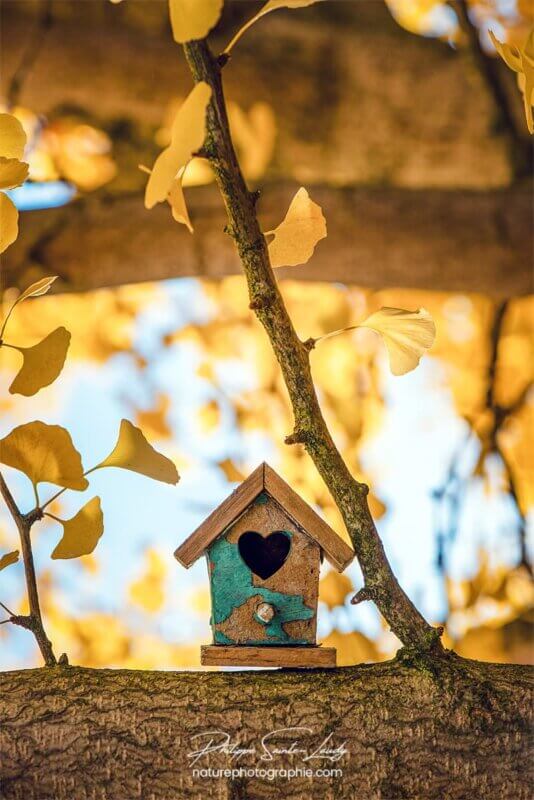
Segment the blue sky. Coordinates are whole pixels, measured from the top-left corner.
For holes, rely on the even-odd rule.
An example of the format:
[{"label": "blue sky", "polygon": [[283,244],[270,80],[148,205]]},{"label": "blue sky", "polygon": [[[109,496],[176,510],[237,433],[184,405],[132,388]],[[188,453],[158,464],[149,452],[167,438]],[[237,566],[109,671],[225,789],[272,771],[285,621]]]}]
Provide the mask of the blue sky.
[{"label": "blue sky", "polygon": [[[276,468],[276,448],[268,436],[237,431],[231,413],[223,407],[222,423],[216,435],[200,435],[195,410],[213,396],[213,388],[196,374],[200,358],[191,345],[182,342],[162,351],[159,345],[161,335],[186,323],[205,321],[211,311],[196,280],[182,279],[165,283],[163,300],[150,299],[136,320],[135,341],[137,351],[146,357],[150,365],[141,376],[128,355],[120,354],[101,364],[71,361],[53,390],[45,390],[34,398],[17,400],[16,420],[8,411],[0,422],[1,437],[22,419],[37,419],[67,426],[87,468],[99,462],[114,446],[121,417],[131,417],[133,406],[149,407],[154,392],[166,392],[171,400],[169,420],[174,437],[154,444],[172,458],[184,459],[181,482],[175,488],[129,472],[111,469],[95,472],[85,493],[67,492],[64,497],[64,517],[75,513],[94,493],[101,495],[106,529],[96,551],[101,569],[93,575],[74,561],[50,561],[49,556],[60,535],[60,526],[51,525],[34,539],[37,570],[50,569],[65,607],[75,616],[102,609],[124,616],[133,624],[147,626],[169,642],[209,639],[208,615],[199,615],[190,604],[191,591],[208,585],[203,559],[187,572],[173,558],[173,550],[232,489],[216,462],[229,457],[252,468],[265,459]],[[387,504],[387,512],[377,525],[400,583],[430,620],[440,620],[445,610],[442,583],[436,568],[432,491],[442,483],[452,454],[466,435],[467,427],[456,413],[438,360],[427,356],[417,370],[401,378],[392,378],[382,363],[387,414],[379,433],[366,443],[362,455],[363,466],[373,478],[373,490]],[[487,496],[480,481],[468,490],[460,532],[451,552],[450,567],[455,578],[476,573],[479,547],[486,547],[498,561],[512,564],[517,558],[516,518],[510,504],[499,494]],[[127,599],[127,587],[141,571],[146,548],[155,548],[167,564],[166,603],[162,611],[150,619],[132,609]],[[337,610],[333,615],[321,608],[319,631],[325,635],[334,624],[342,630],[358,629],[374,637],[380,632],[379,616],[371,603]],[[0,641],[0,669],[31,665],[32,647],[24,630]],[[8,605],[20,598],[23,575],[21,563],[0,573],[0,599]],[[21,474],[5,468],[5,475],[23,510],[32,506],[32,493],[28,481]],[[236,391],[252,384],[250,368],[236,360],[230,382]],[[464,468],[478,456],[475,442],[465,447]],[[361,580],[357,564],[348,569],[357,587]],[[2,508],[0,523],[13,534],[13,527]],[[5,392],[11,376],[0,370],[0,381]],[[40,494],[43,499],[54,493],[54,487],[41,487]]]}]

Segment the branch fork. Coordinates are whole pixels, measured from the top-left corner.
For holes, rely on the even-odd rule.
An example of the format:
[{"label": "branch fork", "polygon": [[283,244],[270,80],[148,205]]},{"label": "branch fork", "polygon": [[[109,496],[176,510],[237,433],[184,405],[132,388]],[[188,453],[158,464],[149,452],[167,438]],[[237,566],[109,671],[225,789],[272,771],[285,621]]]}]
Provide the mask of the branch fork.
[{"label": "branch fork", "polygon": [[356,605],[362,602],[372,600],[372,595],[370,590],[366,587],[362,587],[351,599],[350,604]]},{"label": "branch fork", "polygon": [[308,435],[306,431],[300,430],[295,430],[293,433],[285,437],[284,441],[286,445],[306,444],[308,440]]}]

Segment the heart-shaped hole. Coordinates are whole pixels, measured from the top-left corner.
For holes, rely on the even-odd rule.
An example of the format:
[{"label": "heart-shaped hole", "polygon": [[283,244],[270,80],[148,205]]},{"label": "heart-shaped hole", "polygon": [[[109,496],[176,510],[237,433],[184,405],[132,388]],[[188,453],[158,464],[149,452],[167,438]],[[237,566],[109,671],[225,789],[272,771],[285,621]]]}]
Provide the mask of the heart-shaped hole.
[{"label": "heart-shaped hole", "polygon": [[238,547],[241,558],[253,573],[264,580],[276,573],[283,565],[290,551],[291,543],[290,537],[284,531],[275,531],[265,537],[254,531],[246,531],[239,537]]}]

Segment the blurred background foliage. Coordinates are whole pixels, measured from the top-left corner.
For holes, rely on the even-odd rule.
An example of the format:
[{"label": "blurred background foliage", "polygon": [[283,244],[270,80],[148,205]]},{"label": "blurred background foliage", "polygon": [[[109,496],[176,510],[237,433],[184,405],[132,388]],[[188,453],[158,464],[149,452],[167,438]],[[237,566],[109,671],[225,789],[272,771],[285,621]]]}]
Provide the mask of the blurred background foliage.
[{"label": "blurred background foliage", "polygon": [[[292,428],[289,401],[266,337],[249,308],[244,278],[237,276],[216,281],[187,279],[47,297],[20,306],[11,323],[11,335],[21,346],[35,342],[58,324],[72,331],[71,351],[61,381],[33,398],[13,398],[6,392],[18,363],[16,354],[2,349],[0,436],[29,418],[68,425],[78,449],[101,456],[123,415],[142,427],[149,440],[176,462],[183,479],[178,487],[125,483],[120,476],[109,478],[105,496],[106,532],[95,553],[76,562],[49,564],[53,525],[41,524],[34,539],[43,611],[56,652],[67,652],[72,663],[98,667],[170,668],[199,666],[199,644],[210,640],[208,583],[203,563],[186,572],[171,557],[176,545],[264,458],[345,537],[341,518],[304,449],[282,445]],[[532,642],[533,605],[529,538],[534,520],[534,297],[518,297],[501,303],[483,295],[386,288],[374,291],[344,284],[299,282],[297,272],[280,286],[297,331],[303,339],[355,324],[380,306],[427,307],[437,324],[437,343],[416,372],[395,380],[388,374],[380,339],[365,329],[325,341],[312,355],[313,372],[325,418],[352,472],[371,484],[371,507],[392,565],[405,589],[431,622],[445,624],[445,643],[464,656],[502,662],[534,662]],[[114,130],[103,130],[76,109],[62,109],[48,119],[23,106],[16,85],[10,106],[29,134],[30,178],[37,185],[62,181],[84,195],[111,183],[129,191],[131,182],[116,166]],[[320,631],[323,642],[337,647],[341,665],[390,658],[399,646],[372,605],[350,606],[350,596],[362,583],[357,565],[341,576],[324,566],[320,587]],[[267,170],[276,144],[277,116],[267,102],[245,109],[234,103],[230,109],[233,131],[247,178],[258,182]],[[459,48],[465,38],[454,4],[432,0],[386,0],[395,19],[410,32],[443,38]],[[488,27],[511,43],[523,43],[534,19],[531,0],[482,0],[467,4],[483,46],[489,50]],[[38,652],[24,631],[4,624],[0,629],[0,668],[38,665]],[[0,600],[17,612],[25,609],[22,566],[18,564],[0,573]],[[119,9],[142,28],[161,25],[161,5],[125,1]],[[175,96],[150,134],[153,150],[167,144],[170,120],[180,98]],[[186,184],[193,186],[211,181],[208,165],[198,158],[188,169]],[[0,509],[0,548],[17,548],[16,533],[5,512]],[[32,496],[22,477],[6,471],[21,505]],[[7,306],[15,295],[8,288],[2,300]],[[232,14],[244,16],[241,3]]]},{"label": "blurred background foliage", "polygon": [[[99,453],[99,443],[123,413],[141,426],[152,443],[176,461],[183,479],[178,487],[121,487],[120,478],[105,494],[106,534],[93,555],[49,569],[46,553],[55,534],[46,524],[37,529],[36,550],[49,633],[59,652],[68,651],[73,662],[94,666],[176,667],[198,665],[198,643],[209,639],[209,598],[204,563],[186,574],[172,558],[173,549],[225,495],[265,457],[345,537],[340,515],[302,447],[286,447],[282,441],[292,427],[289,401],[266,337],[250,311],[244,279],[238,276],[215,282],[188,280],[45,298],[19,306],[10,334],[23,344],[42,336],[53,326],[66,323],[73,333],[72,348],[61,382],[33,398],[10,398],[6,392],[14,364],[2,361],[2,433],[30,416],[69,425],[77,447]],[[389,376],[379,338],[364,330],[326,341],[313,353],[312,366],[324,414],[352,472],[372,485],[371,506],[399,579],[433,623],[446,623],[446,643],[465,656],[500,661],[525,661],[532,657],[530,631],[533,596],[527,540],[534,502],[533,393],[529,391],[534,363],[533,298],[511,300],[504,308],[484,297],[389,289],[373,293],[349,286],[283,281],[282,291],[298,332],[304,339],[356,322],[381,305],[424,306],[433,314],[438,332],[436,346],[417,371],[400,379]],[[357,565],[341,576],[325,567],[320,587],[320,628],[324,642],[337,646],[341,664],[392,657],[397,644],[371,605],[349,606],[350,595],[361,583]],[[3,666],[37,663],[37,656],[22,632],[1,626]],[[23,610],[22,566],[18,564],[1,574],[1,599],[8,607]],[[3,514],[0,541],[3,549],[16,548],[16,533]],[[28,489],[14,472],[11,479],[22,498]]]}]

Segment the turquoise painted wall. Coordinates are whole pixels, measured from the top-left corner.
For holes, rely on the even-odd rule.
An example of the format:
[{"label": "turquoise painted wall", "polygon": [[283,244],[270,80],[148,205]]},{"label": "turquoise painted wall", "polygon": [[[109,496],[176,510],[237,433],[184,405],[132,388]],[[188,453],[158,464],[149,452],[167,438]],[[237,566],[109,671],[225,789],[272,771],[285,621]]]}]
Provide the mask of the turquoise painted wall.
[{"label": "turquoise painted wall", "polygon": [[[241,558],[237,544],[230,543],[223,534],[210,547],[207,552],[210,574],[212,605],[211,623],[214,630],[214,643],[219,644],[238,644],[220,631],[215,630],[214,626],[227,620],[235,610],[253,596],[258,596],[275,607],[276,613],[272,621],[265,626],[267,639],[257,640],[248,640],[239,644],[262,645],[283,645],[310,644],[307,640],[297,639],[288,635],[282,626],[287,622],[311,619],[315,614],[315,610],[306,606],[301,595],[288,594],[253,585],[253,574]],[[287,535],[292,536],[290,532],[286,531]]]}]

